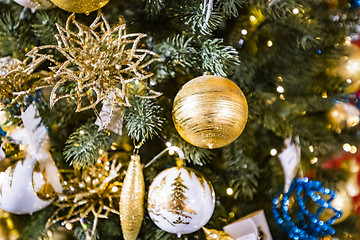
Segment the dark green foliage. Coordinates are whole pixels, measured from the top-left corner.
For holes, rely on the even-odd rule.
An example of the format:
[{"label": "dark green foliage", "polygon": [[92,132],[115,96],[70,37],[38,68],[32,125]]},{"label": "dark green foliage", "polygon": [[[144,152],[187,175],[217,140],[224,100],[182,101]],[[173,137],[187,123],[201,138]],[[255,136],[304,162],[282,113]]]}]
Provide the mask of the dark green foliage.
[{"label": "dark green foliage", "polygon": [[[55,23],[62,25],[64,25],[62,20],[59,15],[60,14],[56,11],[50,11],[46,13],[45,13],[41,11],[37,11],[35,17],[36,15],[36,20],[37,21],[32,24],[33,31],[36,37],[40,40],[40,44],[44,44],[48,45],[53,44],[57,44],[56,37],[55,39],[55,34],[58,34]],[[64,19],[67,15],[61,15]]]},{"label": "dark green foliage", "polygon": [[32,215],[28,221],[28,223],[25,228],[21,236],[18,240],[38,240],[46,237],[47,235],[47,230],[45,229],[45,225],[48,219],[52,215],[55,210],[55,207],[51,206],[48,207]]},{"label": "dark green foliage", "polygon": [[161,114],[162,110],[160,106],[156,105],[154,101],[150,99],[140,98],[132,98],[130,102],[132,106],[125,108],[124,113],[124,123],[127,133],[130,137],[138,142],[144,142],[147,140],[151,139],[158,134],[162,127],[164,120]]},{"label": "dark green foliage", "polygon": [[107,151],[111,145],[109,136],[110,132],[103,130],[99,131],[99,127],[93,123],[87,123],[81,127],[71,134],[66,142],[64,150],[64,159],[76,168],[82,168],[93,165],[103,152]]},{"label": "dark green foliage", "polygon": [[226,77],[231,74],[233,69],[239,65],[240,63],[237,56],[237,51],[233,47],[229,46],[223,46],[222,43],[223,41],[220,39],[209,39],[203,43],[200,55],[203,60],[202,67],[203,71],[209,71],[217,75]]},{"label": "dark green foliage", "polygon": [[[336,101],[347,100],[349,95],[343,93],[347,85],[341,76],[330,74],[330,70],[339,64],[339,59],[346,54],[344,50],[345,37],[354,34],[359,24],[358,12],[348,9],[347,4],[337,8],[328,6],[334,1],[324,0],[281,0],[270,6],[268,0],[215,0],[210,19],[206,22],[207,6],[203,7],[203,1],[193,0],[137,0],[131,1],[113,0],[102,10],[112,26],[117,24],[120,15],[124,16],[128,25],[128,32],[144,32],[150,36],[146,47],[161,55],[165,60],[150,66],[148,70],[155,73],[150,83],[157,82],[153,89],[164,94],[159,100],[132,97],[130,106],[123,110],[125,135],[118,139],[116,151],[123,150],[132,151],[128,136],[137,142],[147,142],[140,150],[143,163],[150,161],[152,157],[163,149],[168,141],[184,150],[188,165],[198,170],[211,180],[216,191],[216,212],[207,227],[219,229],[255,210],[264,209],[275,240],[287,239],[272,219],[271,211],[272,197],[283,192],[284,174],[278,156],[270,156],[270,150],[274,148],[280,153],[284,148],[284,139],[293,136],[299,136],[302,152],[301,171],[313,173],[315,179],[323,181],[325,185],[332,188],[347,177],[344,171],[323,169],[321,163],[331,159],[333,155],[343,153],[342,146],[345,142],[359,146],[358,128],[345,128],[340,135],[329,127],[327,113]],[[206,71],[226,77],[238,84],[245,94],[249,105],[249,118],[246,128],[238,140],[222,149],[211,150],[198,148],[184,141],[178,134],[172,124],[171,107],[174,97],[183,84],[195,77],[202,75]],[[76,168],[90,166],[99,156],[99,150],[108,150],[112,140],[106,131],[98,131],[98,127],[91,123],[95,121],[93,112],[75,113],[74,99],[59,101],[50,111],[47,98],[43,96],[36,101],[45,126],[49,129],[52,153],[59,166],[67,166],[69,162]],[[7,0],[0,0],[0,56],[11,55],[22,59],[27,50],[34,46],[56,43],[53,35],[57,33],[54,23],[64,24],[68,13],[57,8],[50,10],[32,12]],[[178,239],[175,235],[164,232],[154,225],[146,214],[138,239],[155,240]],[[112,219],[100,221],[98,227],[99,239],[122,239],[117,215],[117,220]],[[145,171],[147,187],[161,170],[175,165],[173,156],[163,157]],[[351,234],[356,238],[356,219],[352,216],[342,224],[335,226],[340,240],[344,232]],[[36,239],[43,233],[42,224],[37,224],[34,214],[34,224],[30,223],[24,232],[23,239]],[[12,122],[19,123],[20,108],[15,105],[9,110]],[[96,13],[87,16],[79,13],[75,16],[83,22],[91,23]],[[194,234],[184,235],[181,239],[204,239],[204,234],[200,231]],[[83,239],[85,235],[80,225],[74,227],[77,239]],[[65,93],[77,86],[65,86],[59,91]],[[225,193],[228,187],[233,188],[234,193],[231,197]],[[319,157],[319,163],[314,165],[309,162],[314,157]],[[283,93],[276,91],[279,86],[285,88]],[[314,149],[313,153],[308,150],[311,144]],[[40,70],[45,70],[47,66],[43,64]],[[295,7],[300,11],[294,15]],[[136,91],[130,94],[137,95]]]},{"label": "dark green foliage", "polygon": [[17,58],[23,58],[26,51],[30,49],[32,34],[29,27],[25,24],[25,20],[20,18],[21,13],[19,10],[14,12],[3,12],[0,16],[0,56],[4,56],[11,55]]},{"label": "dark green foliage", "polygon": [[[83,223],[84,226],[86,226],[85,228],[79,223],[76,224],[73,231],[74,231],[74,236],[75,236],[77,240],[88,240],[87,235],[90,236],[91,236],[91,231],[93,226],[91,221],[89,220],[85,220]],[[99,234],[100,233],[96,232],[91,240],[99,240]]]}]

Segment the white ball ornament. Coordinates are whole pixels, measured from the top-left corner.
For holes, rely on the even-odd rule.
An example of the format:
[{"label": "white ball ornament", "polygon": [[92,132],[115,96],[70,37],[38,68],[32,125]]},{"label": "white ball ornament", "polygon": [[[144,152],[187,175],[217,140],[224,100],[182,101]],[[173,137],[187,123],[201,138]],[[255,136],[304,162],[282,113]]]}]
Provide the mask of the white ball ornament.
[{"label": "white ball ornament", "polygon": [[18,4],[27,8],[29,8],[33,10],[44,10],[49,9],[55,7],[55,6],[51,1],[47,0],[14,0],[14,2],[18,3]]},{"label": "white ball ornament", "polygon": [[207,223],[212,216],[215,206],[215,195],[214,190],[210,182],[206,180],[202,174],[190,168],[182,167],[173,167],[162,172],[155,178],[149,188],[148,203],[148,212],[153,222],[160,228],[165,231],[176,234],[180,237],[183,234],[188,234],[197,231]]},{"label": "white ball ornament", "polygon": [[[5,172],[0,172],[0,208],[8,212],[15,214],[31,214],[48,206],[52,202],[51,197],[51,193],[52,187],[46,183],[42,174],[34,169],[36,161],[27,156],[24,161],[19,161],[15,164],[7,168]],[[47,194],[46,192],[50,190]]]}]

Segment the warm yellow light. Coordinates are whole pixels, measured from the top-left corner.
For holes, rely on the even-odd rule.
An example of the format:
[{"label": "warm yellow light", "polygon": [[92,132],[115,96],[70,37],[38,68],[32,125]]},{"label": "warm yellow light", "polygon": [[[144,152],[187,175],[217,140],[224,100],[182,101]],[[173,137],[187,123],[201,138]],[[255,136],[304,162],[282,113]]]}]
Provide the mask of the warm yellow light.
[{"label": "warm yellow light", "polygon": [[271,149],[270,154],[271,156],[275,156],[277,154],[277,150],[275,149]]},{"label": "warm yellow light", "polygon": [[349,143],[345,143],[343,146],[343,150],[346,152],[350,152],[351,150],[351,145]]},{"label": "warm yellow light", "polygon": [[311,159],[310,162],[312,164],[316,164],[318,162],[318,158],[316,157],[315,157]]},{"label": "warm yellow light", "polygon": [[284,88],[282,86],[278,86],[277,89],[278,92],[280,93],[284,93]]},{"label": "warm yellow light", "polygon": [[322,98],[326,99],[328,96],[326,91],[322,93]]},{"label": "warm yellow light", "polygon": [[241,31],[242,36],[243,35],[247,35],[247,31],[248,30],[244,29],[242,30]]},{"label": "warm yellow light", "polygon": [[294,8],[293,11],[294,14],[298,14],[299,13],[299,9],[298,8]]},{"label": "warm yellow light", "polygon": [[282,94],[279,96],[281,100],[285,100],[285,96]]},{"label": "warm yellow light", "polygon": [[357,147],[355,146],[351,146],[351,148],[350,153],[355,154],[357,151]]},{"label": "warm yellow light", "polygon": [[250,17],[250,21],[252,21],[252,22],[256,21],[256,17],[252,15]]},{"label": "warm yellow light", "polygon": [[270,47],[274,44],[273,43],[270,39],[267,43],[267,46]]},{"label": "warm yellow light", "polygon": [[65,228],[68,230],[72,230],[73,227],[71,223],[66,223]]},{"label": "warm yellow light", "polygon": [[229,195],[229,196],[233,194],[233,189],[231,188],[227,188],[226,193],[227,191],[227,195]]},{"label": "warm yellow light", "polygon": [[311,144],[309,147],[309,150],[312,154],[314,152],[314,148]]}]

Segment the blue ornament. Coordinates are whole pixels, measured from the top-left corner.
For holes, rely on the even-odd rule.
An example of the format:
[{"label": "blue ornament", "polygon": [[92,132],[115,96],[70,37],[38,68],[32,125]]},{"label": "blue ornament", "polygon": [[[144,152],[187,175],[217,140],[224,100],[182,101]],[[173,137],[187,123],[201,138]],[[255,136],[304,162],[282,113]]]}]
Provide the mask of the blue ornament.
[{"label": "blue ornament", "polygon": [[[321,182],[315,181],[309,181],[307,177],[300,179],[295,179],[291,185],[288,192],[273,200],[273,207],[272,209],[275,221],[277,222],[288,235],[290,239],[297,240],[317,240],[320,236],[332,235],[336,232],[331,226],[335,221],[337,219],[341,217],[342,211],[337,210],[331,206],[331,201],[335,198],[335,194],[331,189],[323,188]],[[289,212],[289,200],[292,196],[295,198],[295,202],[298,204],[297,217],[294,222]],[[321,221],[319,218],[321,214],[325,209],[329,209],[334,212],[334,216],[326,221]],[[318,209],[315,211],[309,211],[306,207],[307,201],[314,202],[318,205]],[[297,215],[294,211],[292,215]],[[324,200],[323,198],[327,199],[329,200]]]},{"label": "blue ornament", "polygon": [[0,126],[0,134],[1,136],[5,136],[6,134],[6,132],[1,128],[1,124]]}]

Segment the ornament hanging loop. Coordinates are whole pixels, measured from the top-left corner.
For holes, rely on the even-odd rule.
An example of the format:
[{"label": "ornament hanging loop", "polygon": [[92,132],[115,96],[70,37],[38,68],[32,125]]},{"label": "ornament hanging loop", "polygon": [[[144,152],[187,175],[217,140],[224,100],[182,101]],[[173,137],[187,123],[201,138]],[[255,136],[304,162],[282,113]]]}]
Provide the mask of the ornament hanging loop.
[{"label": "ornament hanging loop", "polygon": [[148,167],[155,162],[162,156],[167,152],[169,151],[173,151],[177,153],[180,159],[185,159],[185,156],[183,151],[178,147],[174,146],[171,146],[166,148],[157,155],[150,161],[146,164],[144,168],[146,168]]},{"label": "ornament hanging loop", "polygon": [[133,153],[134,155],[138,155],[139,153],[139,151],[141,147],[144,143],[143,141],[138,144],[137,145],[134,138],[134,149]]}]

